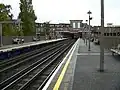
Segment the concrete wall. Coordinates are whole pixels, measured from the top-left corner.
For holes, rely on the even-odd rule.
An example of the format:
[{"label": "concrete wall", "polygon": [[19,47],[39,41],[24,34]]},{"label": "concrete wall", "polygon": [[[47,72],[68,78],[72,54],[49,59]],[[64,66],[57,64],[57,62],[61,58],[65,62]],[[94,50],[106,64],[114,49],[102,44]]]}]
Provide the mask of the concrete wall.
[{"label": "concrete wall", "polygon": [[[5,45],[11,45],[12,43],[12,38],[16,36],[3,36],[2,41],[4,46]],[[32,36],[24,36],[24,39],[25,43],[30,42],[32,42]]]},{"label": "concrete wall", "polygon": [[12,36],[4,36],[3,35],[2,40],[3,45],[8,45],[12,44]]},{"label": "concrete wall", "polygon": [[40,40],[46,40],[45,37],[46,36],[40,36]]},{"label": "concrete wall", "polygon": [[33,36],[24,36],[24,41],[25,43],[30,42],[34,41],[33,40]]},{"label": "concrete wall", "polygon": [[[12,43],[12,38],[16,36],[4,36],[3,35],[2,40],[3,45],[11,45]],[[34,36],[24,36],[24,41],[25,43],[30,42],[34,41],[33,40],[32,37]],[[45,40],[45,36],[40,36],[40,40]],[[48,39],[47,37],[46,41]]]}]

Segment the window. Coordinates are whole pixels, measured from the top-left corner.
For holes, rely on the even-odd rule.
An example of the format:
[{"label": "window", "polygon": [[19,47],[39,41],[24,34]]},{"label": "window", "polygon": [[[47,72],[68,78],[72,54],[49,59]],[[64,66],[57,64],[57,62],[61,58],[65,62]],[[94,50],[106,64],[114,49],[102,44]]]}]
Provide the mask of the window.
[{"label": "window", "polygon": [[110,36],[112,36],[112,33],[110,33]]},{"label": "window", "polygon": [[78,28],[80,28],[80,23],[78,23]]},{"label": "window", "polygon": [[106,33],[104,33],[104,36],[106,36]]},{"label": "window", "polygon": [[73,28],[75,28],[75,23],[73,23]]},{"label": "window", "polygon": [[109,33],[107,33],[107,36],[109,36]]},{"label": "window", "polygon": [[113,36],[116,36],[116,33],[113,33]]}]

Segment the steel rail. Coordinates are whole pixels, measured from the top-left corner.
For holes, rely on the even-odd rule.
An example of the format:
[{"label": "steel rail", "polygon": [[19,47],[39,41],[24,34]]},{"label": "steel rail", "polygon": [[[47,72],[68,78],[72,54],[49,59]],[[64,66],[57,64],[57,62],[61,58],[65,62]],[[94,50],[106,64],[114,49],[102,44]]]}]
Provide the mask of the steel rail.
[{"label": "steel rail", "polygon": [[[48,55],[35,63],[21,71],[14,75],[8,79],[1,83],[0,84],[1,88],[8,84],[12,81],[17,78],[24,73],[29,70],[29,69],[34,67],[35,66],[41,61],[47,58],[47,57],[51,58],[49,57],[51,54],[54,54],[52,53]],[[52,57],[54,55],[50,56]],[[56,51],[58,51],[57,49]]]}]

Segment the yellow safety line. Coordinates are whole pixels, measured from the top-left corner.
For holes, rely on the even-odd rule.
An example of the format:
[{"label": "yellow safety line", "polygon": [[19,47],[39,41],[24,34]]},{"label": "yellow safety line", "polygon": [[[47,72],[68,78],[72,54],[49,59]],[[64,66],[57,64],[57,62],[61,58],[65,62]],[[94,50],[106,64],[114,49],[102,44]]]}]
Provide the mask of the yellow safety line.
[{"label": "yellow safety line", "polygon": [[53,89],[54,90],[58,90],[60,86],[61,83],[66,71],[72,57],[73,53],[75,49],[75,47],[72,49],[74,49],[70,55],[70,56],[67,61],[59,77]]}]

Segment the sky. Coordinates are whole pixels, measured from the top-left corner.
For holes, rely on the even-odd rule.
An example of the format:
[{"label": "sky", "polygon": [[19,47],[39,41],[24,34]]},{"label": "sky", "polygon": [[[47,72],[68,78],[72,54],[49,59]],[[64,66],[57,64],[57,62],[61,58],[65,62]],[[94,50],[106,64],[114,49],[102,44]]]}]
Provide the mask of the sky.
[{"label": "sky", "polygon": [[[33,0],[33,5],[35,12],[35,13],[37,17],[37,21],[35,22],[41,22],[50,21],[52,23],[69,23],[69,20],[83,20],[84,24],[86,19],[87,21],[88,17],[88,14],[86,13],[90,10],[92,12],[91,17],[93,17],[93,20],[91,20],[91,25],[100,25],[101,19],[100,21],[101,15],[100,4],[100,0]],[[105,26],[108,23],[113,23],[115,25],[120,25],[120,0],[104,0],[105,2]],[[9,4],[12,6],[12,13],[14,14],[14,18],[18,18],[17,17],[20,11],[19,8],[19,0],[0,0],[0,3]]]}]

